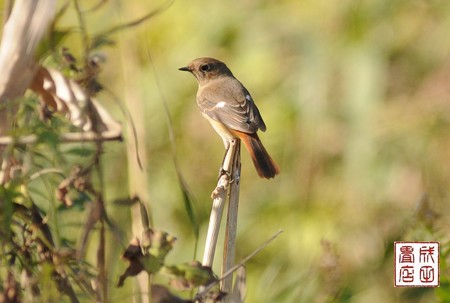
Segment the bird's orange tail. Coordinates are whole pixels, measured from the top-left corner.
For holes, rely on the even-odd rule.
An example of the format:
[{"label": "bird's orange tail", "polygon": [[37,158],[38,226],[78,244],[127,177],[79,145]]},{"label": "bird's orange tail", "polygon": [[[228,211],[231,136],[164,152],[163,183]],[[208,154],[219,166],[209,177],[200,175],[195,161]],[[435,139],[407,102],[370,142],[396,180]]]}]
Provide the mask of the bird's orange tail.
[{"label": "bird's orange tail", "polygon": [[260,177],[268,179],[274,178],[280,172],[278,166],[270,156],[264,147],[257,134],[256,133],[250,134],[245,133],[236,131],[233,131],[242,141],[246,147],[251,157],[258,174]]}]

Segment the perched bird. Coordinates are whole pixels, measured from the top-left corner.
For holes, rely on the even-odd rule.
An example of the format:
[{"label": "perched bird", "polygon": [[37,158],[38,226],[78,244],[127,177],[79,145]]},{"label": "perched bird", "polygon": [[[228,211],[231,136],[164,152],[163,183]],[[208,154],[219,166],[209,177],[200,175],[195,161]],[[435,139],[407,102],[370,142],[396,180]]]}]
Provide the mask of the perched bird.
[{"label": "perched bird", "polygon": [[266,126],[261,116],[259,111],[247,89],[235,78],[227,66],[221,61],[211,58],[199,58],[194,60],[185,67],[179,68],[179,70],[190,72],[195,76],[198,82],[199,86],[197,94],[197,103],[204,117],[210,122],[212,126],[221,137],[224,143],[226,149],[228,149],[232,140],[239,139],[243,142],[249,152],[257,172],[260,177],[268,179],[273,178],[279,173],[279,169],[277,165],[272,159],[261,142],[257,134],[257,130],[266,131]]}]

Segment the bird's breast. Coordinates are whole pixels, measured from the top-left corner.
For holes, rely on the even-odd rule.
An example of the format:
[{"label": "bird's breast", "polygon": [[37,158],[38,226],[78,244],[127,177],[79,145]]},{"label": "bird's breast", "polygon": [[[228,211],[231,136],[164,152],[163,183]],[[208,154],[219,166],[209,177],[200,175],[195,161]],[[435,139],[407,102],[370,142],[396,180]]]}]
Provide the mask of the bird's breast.
[{"label": "bird's breast", "polygon": [[224,124],[220,122],[213,119],[206,114],[203,113],[203,117],[205,117],[210,123],[216,132],[220,135],[224,142],[226,141],[230,141],[236,138],[230,131],[228,127]]}]

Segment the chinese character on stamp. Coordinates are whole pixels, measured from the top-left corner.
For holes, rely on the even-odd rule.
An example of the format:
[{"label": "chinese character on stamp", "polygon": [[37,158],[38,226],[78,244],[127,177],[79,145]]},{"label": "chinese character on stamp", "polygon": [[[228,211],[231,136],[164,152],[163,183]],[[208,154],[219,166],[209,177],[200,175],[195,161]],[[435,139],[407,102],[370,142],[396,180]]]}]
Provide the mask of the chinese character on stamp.
[{"label": "chinese character on stamp", "polygon": [[395,287],[439,287],[439,242],[394,242],[394,268],[395,272],[394,279],[394,283]]}]

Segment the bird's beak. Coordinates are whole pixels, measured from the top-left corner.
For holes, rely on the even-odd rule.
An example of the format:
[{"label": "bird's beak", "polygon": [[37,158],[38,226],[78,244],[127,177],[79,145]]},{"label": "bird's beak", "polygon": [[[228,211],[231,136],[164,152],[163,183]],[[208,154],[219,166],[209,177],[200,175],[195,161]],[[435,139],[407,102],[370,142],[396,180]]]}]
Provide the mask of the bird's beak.
[{"label": "bird's beak", "polygon": [[179,69],[179,70],[184,71],[192,72],[191,71],[189,67],[182,67],[180,68]]}]

